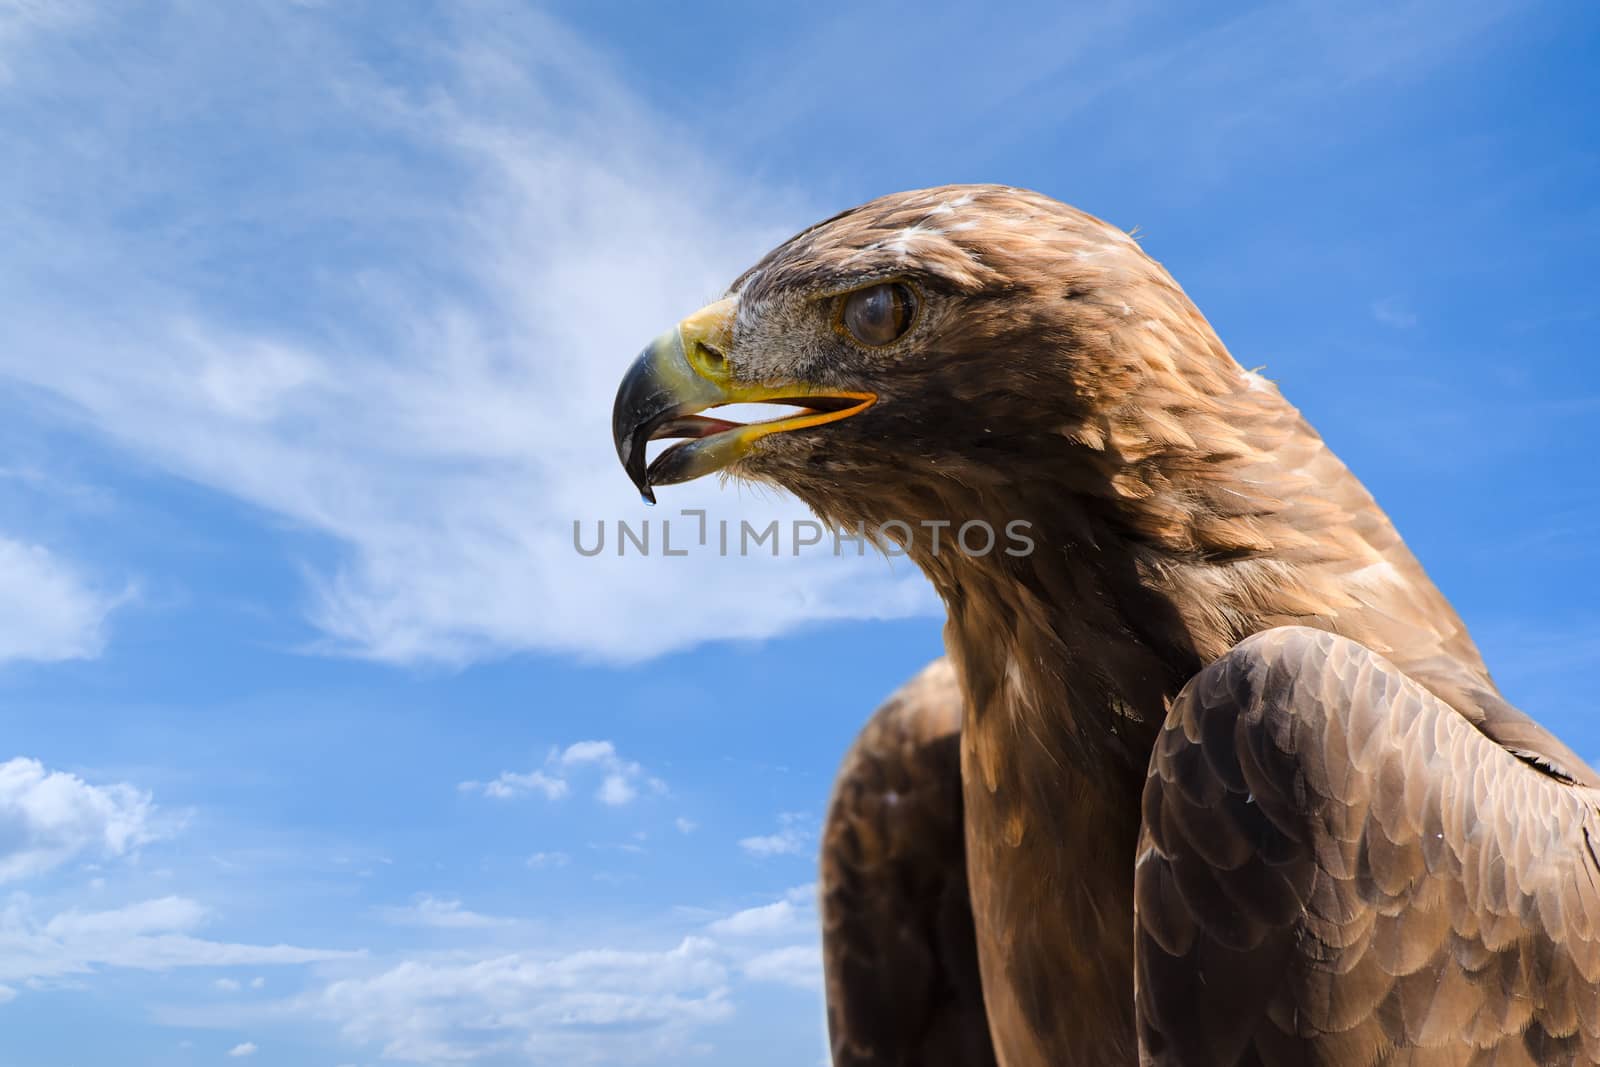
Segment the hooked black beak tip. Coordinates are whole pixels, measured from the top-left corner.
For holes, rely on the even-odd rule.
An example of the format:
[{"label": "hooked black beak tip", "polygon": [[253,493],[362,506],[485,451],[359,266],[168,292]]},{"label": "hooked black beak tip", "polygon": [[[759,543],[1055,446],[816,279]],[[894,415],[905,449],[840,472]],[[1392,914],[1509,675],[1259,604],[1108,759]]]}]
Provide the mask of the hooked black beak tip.
[{"label": "hooked black beak tip", "polygon": [[663,404],[665,390],[655,369],[653,356],[657,345],[651,344],[634,360],[619,386],[613,409],[613,438],[618,457],[631,481],[647,504],[655,504],[654,492],[649,483],[646,458],[646,451],[652,430],[670,411],[670,405]]},{"label": "hooked black beak tip", "polygon": [[[645,504],[655,504],[653,481],[669,485],[698,475],[692,463],[686,465],[684,460],[707,460],[712,453],[677,448],[662,455],[652,469],[646,455],[649,443],[657,436],[706,437],[706,432],[678,433],[668,423],[730,401],[732,396],[723,385],[701,373],[688,359],[682,323],[657,338],[636,357],[620,382],[613,407],[613,438],[618,457]],[[678,462],[661,463],[667,456],[678,456]],[[719,312],[718,323],[726,316]]]}]

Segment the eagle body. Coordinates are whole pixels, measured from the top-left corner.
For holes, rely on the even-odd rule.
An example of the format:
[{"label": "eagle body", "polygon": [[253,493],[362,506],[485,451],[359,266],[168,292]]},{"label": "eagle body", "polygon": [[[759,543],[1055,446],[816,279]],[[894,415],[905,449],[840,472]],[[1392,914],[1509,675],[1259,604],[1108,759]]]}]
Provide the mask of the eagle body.
[{"label": "eagle body", "polygon": [[[822,872],[831,1024],[836,1064],[1038,1067],[1065,1064],[1562,1064],[1600,1061],[1600,780],[1566,746],[1501,697],[1465,627],[1368,493],[1270,381],[1241,368],[1169,274],[1117,228],[1042,195],[996,185],[919,190],[876,200],[796,235],[739,279],[713,317],[686,320],[673,341],[682,404],[663,406],[659,351],[618,396],[618,449],[639,479],[682,480],[716,466],[788,489],[838,527],[892,530],[895,523],[1025,523],[1035,551],[970,553],[904,539],[947,606],[946,646],[959,690],[959,730],[948,698],[915,687],[876,715],[842,772],[829,815]],[[813,414],[763,429],[684,417],[709,396],[814,398]],[[632,411],[659,407],[652,425],[695,440],[643,471]],[[935,1018],[972,1020],[980,995],[988,1044],[929,1040]],[[959,925],[940,921],[964,891],[982,989],[972,989]],[[893,974],[916,975],[917,1009],[883,1015]]]}]

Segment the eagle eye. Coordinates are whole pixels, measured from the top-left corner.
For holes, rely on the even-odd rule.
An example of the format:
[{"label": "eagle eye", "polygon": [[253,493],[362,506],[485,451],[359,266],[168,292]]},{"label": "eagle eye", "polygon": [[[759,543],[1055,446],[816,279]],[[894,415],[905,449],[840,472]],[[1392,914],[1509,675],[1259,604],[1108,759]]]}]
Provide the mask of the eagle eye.
[{"label": "eagle eye", "polygon": [[840,316],[840,324],[856,342],[869,347],[881,347],[899,339],[907,332],[914,321],[917,307],[917,295],[910,286],[898,281],[875,285],[850,293],[845,297]]}]

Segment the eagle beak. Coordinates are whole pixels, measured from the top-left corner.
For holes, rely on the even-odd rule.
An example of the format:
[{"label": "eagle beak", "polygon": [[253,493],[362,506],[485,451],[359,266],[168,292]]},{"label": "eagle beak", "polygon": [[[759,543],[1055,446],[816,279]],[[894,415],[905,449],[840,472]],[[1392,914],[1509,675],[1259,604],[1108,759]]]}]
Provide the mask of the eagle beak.
[{"label": "eagle beak", "polygon": [[[613,410],[613,434],[618,457],[646,503],[655,503],[653,486],[685,482],[726,467],[743,457],[760,437],[838,421],[864,411],[876,401],[876,394],[819,389],[801,382],[769,384],[737,381],[730,356],[737,302],[730,297],[701,309],[655,340],[635,359],[619,386]],[[698,414],[708,409],[736,403],[769,403],[801,407],[801,411],[770,420],[747,424]],[[684,438],[646,466],[646,448],[651,440]]]}]

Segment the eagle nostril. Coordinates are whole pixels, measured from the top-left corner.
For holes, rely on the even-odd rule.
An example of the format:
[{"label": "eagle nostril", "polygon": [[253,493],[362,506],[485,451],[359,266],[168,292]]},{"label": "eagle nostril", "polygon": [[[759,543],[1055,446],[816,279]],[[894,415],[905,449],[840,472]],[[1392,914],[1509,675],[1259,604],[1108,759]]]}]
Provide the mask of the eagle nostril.
[{"label": "eagle nostril", "polygon": [[708,369],[719,372],[725,369],[727,360],[725,355],[718,349],[702,341],[697,341],[696,344],[701,358]]}]

